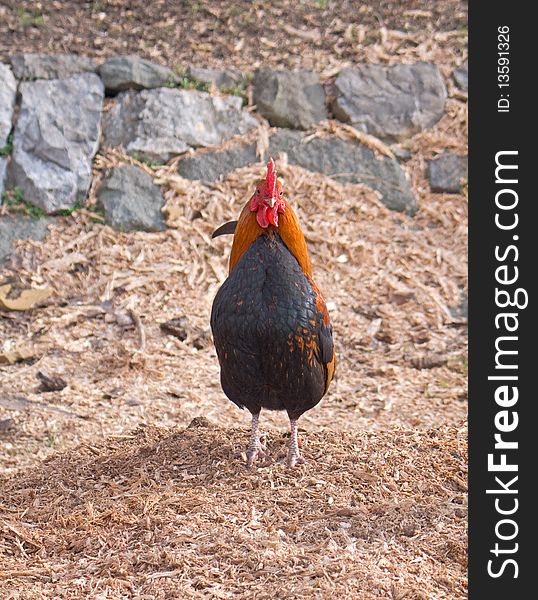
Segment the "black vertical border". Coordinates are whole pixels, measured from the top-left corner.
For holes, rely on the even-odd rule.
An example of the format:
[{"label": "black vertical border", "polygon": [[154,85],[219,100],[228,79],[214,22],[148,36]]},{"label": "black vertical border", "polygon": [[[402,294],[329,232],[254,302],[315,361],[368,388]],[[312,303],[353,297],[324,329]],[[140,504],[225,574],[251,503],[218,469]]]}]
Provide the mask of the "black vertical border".
[{"label": "black vertical border", "polygon": [[[531,166],[531,158],[538,156],[537,139],[538,97],[534,91],[538,82],[537,47],[538,30],[531,14],[533,3],[498,1],[482,2],[476,0],[469,3],[469,596],[470,600],[516,599],[538,597],[535,585],[531,578],[538,569],[535,564],[534,536],[536,516],[531,516],[531,509],[538,505],[530,489],[536,474],[537,446],[530,441],[535,423],[533,409],[538,400],[532,385],[532,372],[538,370],[536,343],[538,329],[533,312],[536,304],[529,288],[538,269],[538,232],[533,234],[538,225],[538,189],[530,190],[533,173],[538,171],[538,164]],[[496,539],[495,526],[504,517],[495,510],[495,495],[486,493],[487,489],[496,488],[495,473],[488,472],[488,454],[494,452],[495,415],[501,409],[495,402],[494,393],[500,382],[487,380],[495,373],[495,338],[502,334],[495,328],[495,315],[506,310],[517,310],[519,323],[517,349],[519,401],[512,410],[518,411],[519,426],[510,439],[517,439],[520,448],[508,452],[508,461],[518,463],[517,482],[519,509],[512,517],[517,523],[520,531],[511,543]],[[518,184],[512,186],[519,198],[517,209],[520,224],[510,232],[499,230],[495,224],[495,195],[500,187],[495,182],[495,154],[504,150],[518,150]],[[513,242],[513,234],[518,236],[518,261],[508,263],[519,268],[519,278],[513,288],[523,287],[529,292],[529,304],[524,310],[498,308],[495,304],[495,270],[500,264],[495,257],[495,246],[503,248]],[[502,25],[510,28],[510,89],[498,87],[498,29]],[[488,573],[488,560],[493,559],[498,573],[503,557],[516,559],[519,572],[515,579],[513,565],[507,565],[502,576],[493,579]],[[496,556],[491,552],[497,542],[507,548],[517,542],[517,553]],[[509,94],[510,112],[498,112],[497,102],[501,93]]]}]

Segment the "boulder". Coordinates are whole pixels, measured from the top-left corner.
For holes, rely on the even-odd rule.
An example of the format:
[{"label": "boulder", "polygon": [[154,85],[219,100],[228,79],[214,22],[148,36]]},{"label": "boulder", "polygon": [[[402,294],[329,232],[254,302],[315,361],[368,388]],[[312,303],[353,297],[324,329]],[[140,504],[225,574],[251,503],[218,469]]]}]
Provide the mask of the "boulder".
[{"label": "boulder", "polygon": [[124,165],[112,169],[110,174],[103,182],[98,192],[98,205],[104,209],[106,222],[116,229],[122,231],[140,230],[145,231],[163,231],[166,227],[161,210],[164,205],[164,199],[159,186],[155,185],[151,176],[141,169],[133,165]]},{"label": "boulder", "polygon": [[346,141],[336,137],[324,138],[314,138],[305,143],[303,134],[293,131],[281,130],[270,138],[270,153],[273,157],[279,152],[287,152],[289,164],[296,164],[306,169],[332,177],[339,181],[364,184],[381,193],[381,202],[390,209],[412,215],[417,211],[417,204],[403,170],[396,160],[387,157],[377,158],[371,149],[361,143]]},{"label": "boulder", "polygon": [[412,152],[407,148],[398,145],[394,145],[390,147],[390,148],[396,159],[401,162],[406,162],[410,160],[413,156]]},{"label": "boulder", "polygon": [[433,192],[458,193],[462,191],[462,182],[467,179],[468,173],[468,161],[466,156],[446,152],[427,162],[427,175],[430,182],[430,187]]},{"label": "boulder", "polygon": [[103,85],[97,74],[87,73],[60,79],[25,82],[20,85],[21,108],[14,132],[12,157],[8,169],[8,179],[12,187],[19,187],[23,190],[25,200],[41,208],[47,213],[53,213],[57,210],[71,208],[79,200],[85,198],[91,182],[92,159],[98,149],[102,106],[104,95]]},{"label": "boulder", "polygon": [[48,232],[47,227],[52,221],[51,219],[37,219],[20,215],[5,215],[0,217],[0,262],[4,260],[10,253],[12,249],[12,242],[16,240],[22,240],[31,239],[39,241],[43,240]]},{"label": "boulder", "polygon": [[207,68],[192,66],[187,68],[187,74],[190,78],[218,89],[229,89],[238,86],[244,85],[246,81],[245,74],[237,68],[219,69]]},{"label": "boulder", "polygon": [[24,80],[47,79],[57,79],[88,72],[95,72],[97,69],[97,64],[95,60],[89,57],[72,54],[66,54],[52,55],[36,53],[23,53],[10,56],[10,61],[17,79]]},{"label": "boulder", "polygon": [[450,314],[455,321],[461,323],[466,323],[468,319],[468,297],[466,293],[462,291],[460,303],[458,305],[449,307]]},{"label": "boulder", "polygon": [[7,159],[2,157],[0,157],[0,206],[2,203],[2,194],[3,194],[5,190],[5,186],[7,169]]},{"label": "boulder", "polygon": [[218,180],[236,169],[256,163],[258,161],[255,144],[240,144],[223,150],[212,152],[204,152],[197,155],[184,158],[178,163],[178,171],[180,175],[188,179],[194,179],[206,182],[212,182]]},{"label": "boulder", "polygon": [[272,126],[304,130],[311,128],[319,122],[327,118],[324,89],[320,83],[317,74],[311,71],[277,71],[266,68],[255,71],[253,82],[253,100],[256,105],[258,112],[266,118]]},{"label": "boulder", "polygon": [[118,92],[131,89],[138,90],[162,87],[174,79],[174,74],[172,70],[168,68],[134,55],[112,57],[99,67],[99,72],[105,86],[106,92],[114,94]]},{"label": "boulder", "polygon": [[257,120],[241,108],[242,104],[241,98],[234,96],[213,96],[204,92],[164,88],[120,93],[116,103],[104,118],[104,128],[105,144],[113,147],[122,145],[129,154],[158,161],[167,161],[193,147],[201,147],[211,145],[218,145],[236,135],[245,133],[257,125]]},{"label": "boulder", "polygon": [[387,66],[367,64],[354,68],[344,68],[333,83],[335,96],[331,106],[335,117],[344,122],[352,124],[356,128],[386,141],[400,141],[434,125],[443,116],[447,93],[442,77],[437,66],[429,63],[418,63],[413,65],[401,64]]},{"label": "boulder", "polygon": [[4,148],[7,142],[8,136],[12,128],[13,114],[15,103],[17,83],[10,68],[6,65],[0,62],[0,149]]},{"label": "boulder", "polygon": [[8,139],[12,126],[13,117],[16,95],[17,83],[10,68],[6,65],[0,62],[0,204],[2,204],[2,195],[5,190],[5,186],[7,167]]}]

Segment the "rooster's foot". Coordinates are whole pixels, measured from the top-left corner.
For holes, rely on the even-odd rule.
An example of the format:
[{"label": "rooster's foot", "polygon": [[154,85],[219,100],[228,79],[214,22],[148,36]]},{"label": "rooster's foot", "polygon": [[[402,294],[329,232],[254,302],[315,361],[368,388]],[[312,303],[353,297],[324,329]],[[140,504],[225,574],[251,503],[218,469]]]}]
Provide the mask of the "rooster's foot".
[{"label": "rooster's foot", "polygon": [[281,458],[278,462],[282,464],[285,464],[288,468],[292,468],[299,464],[304,464],[305,462],[304,458],[297,452],[291,449],[288,452],[286,457]]},{"label": "rooster's foot", "polygon": [[247,449],[246,454],[247,460],[246,464],[247,468],[251,468],[258,457],[262,459],[266,458],[265,448],[259,440],[253,445],[252,443]]}]

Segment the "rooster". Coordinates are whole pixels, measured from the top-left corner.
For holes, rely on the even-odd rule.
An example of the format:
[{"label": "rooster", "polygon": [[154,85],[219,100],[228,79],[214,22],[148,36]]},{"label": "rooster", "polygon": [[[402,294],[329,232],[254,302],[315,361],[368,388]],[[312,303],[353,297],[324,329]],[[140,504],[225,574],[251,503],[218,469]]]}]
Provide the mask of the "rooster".
[{"label": "rooster", "polygon": [[234,233],[229,265],[229,275],[217,293],[211,310],[211,328],[221,370],[221,385],[226,396],[241,408],[247,408],[253,416],[250,443],[246,452],[248,468],[258,459],[265,457],[265,449],[260,440],[259,417],[261,409],[287,411],[290,420],[291,434],[285,463],[290,467],[303,462],[298,446],[298,419],[303,413],[317,405],[325,394],[334,374],[336,360],[328,311],[322,295],[312,278],[312,268],[305,239],[295,213],[283,195],[282,185],[276,176],[274,161],[270,158],[265,179],[258,182],[255,192],[243,209],[238,220],[227,223],[213,233],[213,238],[223,234]]}]

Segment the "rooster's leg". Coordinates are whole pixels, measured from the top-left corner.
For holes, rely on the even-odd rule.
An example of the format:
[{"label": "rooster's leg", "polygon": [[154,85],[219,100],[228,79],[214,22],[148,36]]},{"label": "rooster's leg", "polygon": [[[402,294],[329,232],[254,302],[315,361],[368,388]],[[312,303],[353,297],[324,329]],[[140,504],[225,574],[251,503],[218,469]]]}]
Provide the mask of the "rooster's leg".
[{"label": "rooster's leg", "polygon": [[297,419],[290,419],[291,433],[288,452],[287,456],[285,460],[285,464],[289,467],[293,467],[297,464],[301,464],[304,463],[304,460],[300,454],[298,442],[298,423]]},{"label": "rooster's leg", "polygon": [[250,442],[246,452],[247,460],[247,467],[251,467],[255,461],[257,457],[264,458],[265,456],[265,450],[262,444],[260,439],[259,426],[259,413],[255,414],[252,414],[252,428]]}]

